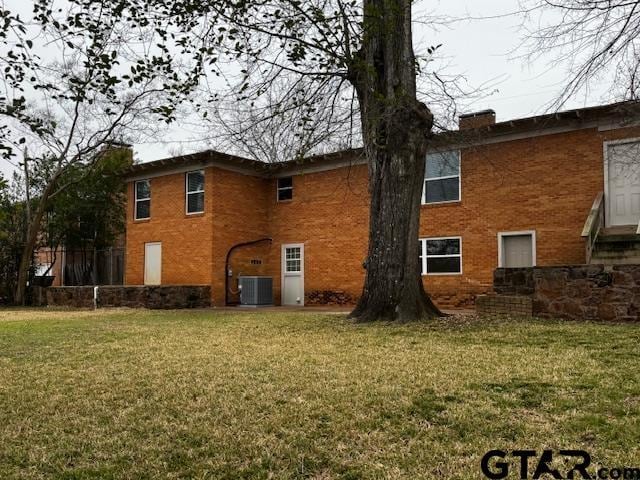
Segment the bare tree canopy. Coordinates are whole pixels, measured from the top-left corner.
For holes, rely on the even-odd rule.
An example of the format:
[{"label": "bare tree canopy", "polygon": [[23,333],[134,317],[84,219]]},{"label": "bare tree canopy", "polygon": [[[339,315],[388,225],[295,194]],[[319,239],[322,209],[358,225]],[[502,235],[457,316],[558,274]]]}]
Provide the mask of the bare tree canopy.
[{"label": "bare tree canopy", "polygon": [[567,81],[555,103],[558,108],[581,92],[588,92],[600,83],[610,85],[612,93],[621,99],[636,100],[640,99],[640,2],[619,0],[521,0],[521,5],[526,16],[525,23],[527,35],[523,46],[528,55],[535,58],[549,55],[553,58],[552,67],[565,69]]},{"label": "bare tree canopy", "polygon": [[[361,145],[358,122],[358,112],[353,94],[336,99],[332,97],[320,98],[307,110],[296,108],[279,109],[279,100],[287,95],[282,93],[289,91],[289,79],[282,78],[270,85],[267,92],[257,101],[248,102],[226,101],[219,101],[210,107],[204,120],[198,127],[207,129],[204,137],[211,148],[228,152],[268,163],[298,159],[313,154],[328,153]],[[304,96],[304,90],[299,93]]]}]

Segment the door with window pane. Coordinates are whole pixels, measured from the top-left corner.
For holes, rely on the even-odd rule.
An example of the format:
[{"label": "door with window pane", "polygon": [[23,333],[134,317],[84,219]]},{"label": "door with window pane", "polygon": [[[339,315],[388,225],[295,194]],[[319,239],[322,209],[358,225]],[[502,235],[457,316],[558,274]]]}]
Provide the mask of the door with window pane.
[{"label": "door with window pane", "polygon": [[304,244],[289,244],[282,246],[282,305],[304,305]]}]

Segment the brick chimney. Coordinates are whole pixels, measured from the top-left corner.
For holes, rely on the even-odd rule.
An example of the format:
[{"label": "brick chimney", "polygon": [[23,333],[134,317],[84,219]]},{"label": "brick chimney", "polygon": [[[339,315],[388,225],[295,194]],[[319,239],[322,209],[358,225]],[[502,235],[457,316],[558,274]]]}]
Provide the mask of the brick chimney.
[{"label": "brick chimney", "polygon": [[477,128],[492,125],[496,123],[496,115],[495,111],[491,109],[485,110],[473,113],[465,114],[459,116],[459,130],[463,130]]}]

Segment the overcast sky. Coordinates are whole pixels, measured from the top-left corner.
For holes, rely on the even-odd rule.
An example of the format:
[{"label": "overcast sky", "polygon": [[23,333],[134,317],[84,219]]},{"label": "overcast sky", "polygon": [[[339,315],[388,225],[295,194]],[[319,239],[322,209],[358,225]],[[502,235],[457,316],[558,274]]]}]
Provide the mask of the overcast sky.
[{"label": "overcast sky", "polygon": [[[416,50],[424,50],[428,45],[442,44],[439,53],[447,59],[449,73],[464,74],[470,86],[491,86],[484,97],[465,106],[466,111],[474,111],[491,108],[496,111],[498,121],[544,113],[562,88],[567,73],[557,68],[550,69],[548,63],[551,57],[530,65],[512,52],[522,40],[521,15],[508,15],[518,10],[518,0],[423,0],[416,4],[414,15],[419,20],[428,11],[455,18],[472,18],[467,20],[455,22],[435,32],[418,22],[414,27]],[[173,126],[164,136],[167,141],[163,143],[156,142],[135,145],[135,155],[138,160],[145,161],[168,157],[177,151],[187,153],[205,148],[204,144],[198,144],[187,131]],[[575,108],[603,103],[616,100],[607,96],[604,88],[597,88],[588,95],[573,99],[565,108]],[[31,2],[27,0],[9,0],[8,5],[13,7],[12,2],[20,2],[20,8],[29,11]],[[6,173],[9,166],[3,165],[1,170]]]},{"label": "overcast sky", "polygon": [[[416,3],[414,18],[419,19],[431,12],[443,16],[466,19],[438,28],[437,33],[418,22],[414,27],[416,50],[424,50],[427,46],[441,44],[439,55],[446,57],[448,73],[464,74],[470,87],[490,86],[482,97],[465,106],[466,110],[475,111],[491,108],[496,111],[498,121],[544,113],[561,90],[567,72],[549,68],[549,58],[530,64],[521,58],[523,51],[515,52],[522,39],[522,15],[508,15],[518,11],[518,0],[422,0]],[[136,158],[145,161],[167,157],[177,150],[187,153],[203,146],[191,141],[135,145]],[[604,95],[602,90],[572,100],[565,108],[577,108],[615,100]],[[188,132],[174,131],[169,137],[173,140],[189,137]]]}]

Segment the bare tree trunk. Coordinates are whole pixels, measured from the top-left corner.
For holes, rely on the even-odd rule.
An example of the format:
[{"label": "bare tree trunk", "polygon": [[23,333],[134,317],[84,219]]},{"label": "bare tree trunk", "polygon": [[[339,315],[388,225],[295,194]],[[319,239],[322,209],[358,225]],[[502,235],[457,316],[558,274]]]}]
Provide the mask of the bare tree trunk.
[{"label": "bare tree trunk", "polygon": [[51,194],[57,181],[58,175],[56,174],[47,184],[38,201],[37,207],[28,222],[27,227],[27,236],[22,251],[18,272],[18,277],[14,299],[14,303],[18,305],[24,305],[25,301],[25,296],[29,272],[35,248],[46,208]]},{"label": "bare tree trunk", "polygon": [[30,184],[30,179],[28,161],[28,152],[26,147],[23,152],[24,178],[25,190],[26,206],[25,204],[27,226],[29,225],[31,220],[31,207]]},{"label": "bare tree trunk", "polygon": [[433,117],[427,106],[417,100],[415,58],[412,45],[411,20],[411,0],[364,0],[364,36],[359,61],[351,67],[351,80],[356,89],[361,109],[363,138],[369,167],[369,189],[371,198],[368,255],[366,263],[366,277],[362,295],[351,316],[360,321],[386,320],[411,321],[443,315],[426,294],[422,283],[419,261],[419,230],[420,204],[424,179],[427,139],[432,127]]}]

